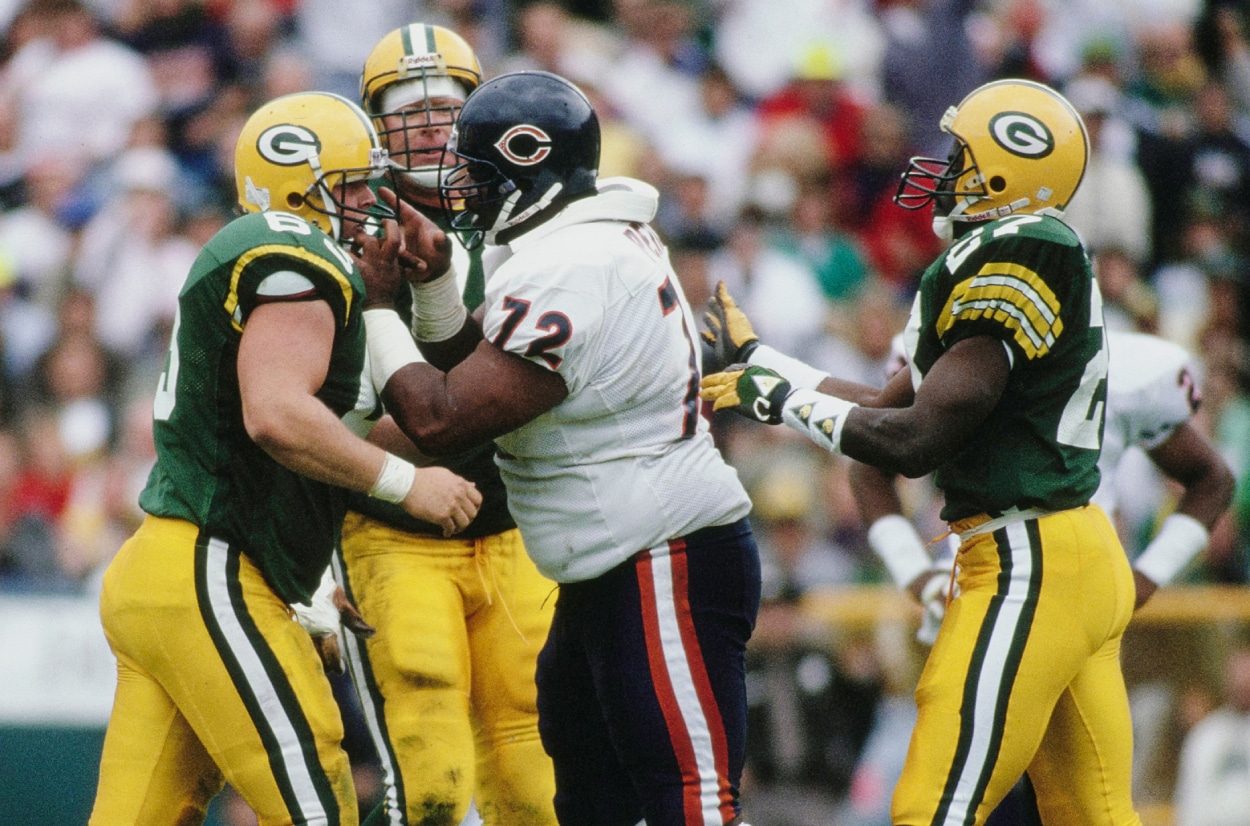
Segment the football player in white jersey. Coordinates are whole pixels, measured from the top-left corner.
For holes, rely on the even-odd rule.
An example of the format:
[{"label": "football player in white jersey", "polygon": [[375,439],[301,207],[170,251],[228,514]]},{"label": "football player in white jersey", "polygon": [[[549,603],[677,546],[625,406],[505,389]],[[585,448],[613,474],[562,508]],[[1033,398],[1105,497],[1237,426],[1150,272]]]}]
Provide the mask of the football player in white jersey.
[{"label": "football player in white jersey", "polygon": [[[511,510],[538,570],[560,584],[552,627],[537,667],[539,728],[556,773],[555,809],[561,824],[740,824],[738,785],[745,753],[745,649],[759,605],[759,555],[746,518],[751,504],[737,476],[713,444],[699,401],[700,350],[696,325],[662,243],[648,225],[658,208],[655,189],[629,178],[598,180],[599,126],[593,107],[573,84],[546,72],[518,72],[495,77],[468,96],[449,144],[459,163],[441,176],[442,197],[467,245],[485,244],[486,294],[479,321],[468,317],[450,272],[447,237],[428,220],[399,204],[406,266],[366,285],[371,368],[389,412],[423,452],[434,456],[493,439]],[[413,335],[393,311],[403,276],[413,282]],[[414,335],[429,363],[418,363]]]}]

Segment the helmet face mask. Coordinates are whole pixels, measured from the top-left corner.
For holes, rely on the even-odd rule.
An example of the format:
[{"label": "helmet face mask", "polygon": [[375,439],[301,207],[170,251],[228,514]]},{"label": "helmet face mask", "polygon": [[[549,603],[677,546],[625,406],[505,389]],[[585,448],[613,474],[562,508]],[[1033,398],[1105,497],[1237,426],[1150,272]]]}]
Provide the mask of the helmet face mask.
[{"label": "helmet face mask", "polygon": [[238,204],[244,212],[283,211],[301,216],[338,240],[347,240],[356,225],[371,220],[374,198],[351,184],[382,176],[389,168],[388,159],[369,120],[355,103],[332,93],[313,92],[287,95],[268,102],[251,115],[240,134],[234,155]]},{"label": "helmet face mask", "polygon": [[443,154],[462,102],[451,98],[427,98],[424,104],[383,113],[374,119],[383,125],[378,129],[380,138],[388,148],[392,166],[398,175],[411,181],[415,186],[432,193],[438,191],[439,171],[444,165]]},{"label": "helmet face mask", "polygon": [[919,209],[933,203],[936,229],[939,222],[978,223],[1019,213],[1061,216],[1082,179],[1089,155],[1088,137],[1081,118],[1067,100],[1050,88],[1030,81],[1008,79],[992,82],[973,91],[957,106],[947,110],[940,127],[956,141],[947,161],[921,157],[912,158],[895,194],[895,203],[907,209]]},{"label": "helmet face mask", "polygon": [[544,72],[528,71],[501,75],[484,84],[467,100],[448,146],[448,154],[454,156],[455,166],[441,173],[440,200],[452,226],[470,249],[484,241],[494,243],[498,233],[509,231],[595,190],[599,159],[600,139],[598,119],[588,100],[575,86],[559,76]]},{"label": "helmet face mask", "polygon": [[480,65],[471,47],[457,34],[441,26],[412,24],[393,31],[380,40],[368,56],[362,76],[361,105],[373,119],[382,141],[389,151],[397,185],[405,198],[436,206],[440,172],[445,165],[445,146],[464,100],[481,82]]}]

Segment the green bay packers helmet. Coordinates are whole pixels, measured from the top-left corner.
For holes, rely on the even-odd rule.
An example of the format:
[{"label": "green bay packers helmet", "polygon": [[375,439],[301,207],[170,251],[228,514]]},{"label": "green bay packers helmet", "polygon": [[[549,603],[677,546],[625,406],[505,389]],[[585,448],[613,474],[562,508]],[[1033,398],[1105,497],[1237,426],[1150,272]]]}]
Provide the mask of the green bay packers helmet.
[{"label": "green bay packers helmet", "polygon": [[378,177],[386,173],[389,163],[372,123],[357,104],[339,95],[322,92],[306,92],[277,97],[257,109],[245,124],[236,143],[235,172],[238,204],[245,212],[287,211],[307,220],[339,240],[344,213],[365,221],[371,217],[366,211],[349,208],[340,199],[339,187],[343,184]]},{"label": "green bay packers helmet", "polygon": [[1082,180],[1090,153],[1088,137],[1081,117],[1063,95],[1044,85],[1027,80],[1007,79],[987,83],[967,95],[960,104],[947,110],[939,125],[955,139],[950,156],[944,160],[921,157],[912,158],[895,195],[896,204],[911,210],[934,203],[935,229],[940,236],[950,235],[950,222],[974,223],[993,220],[1013,213],[1061,215]]},{"label": "green bay packers helmet", "polygon": [[380,40],[366,59],[361,82],[361,102],[389,150],[392,164],[419,187],[433,192],[437,189],[443,149],[462,103],[481,83],[482,73],[477,57],[467,42],[451,30],[437,25],[411,24],[392,31]]}]

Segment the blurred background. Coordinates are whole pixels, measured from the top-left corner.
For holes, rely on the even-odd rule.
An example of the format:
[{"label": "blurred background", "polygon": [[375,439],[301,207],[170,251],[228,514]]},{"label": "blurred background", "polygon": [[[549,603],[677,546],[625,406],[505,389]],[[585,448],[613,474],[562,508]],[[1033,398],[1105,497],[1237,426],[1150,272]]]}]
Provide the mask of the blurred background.
[{"label": "blurred background", "polygon": [[[1202,559],[1135,618],[1124,648],[1137,728],[1136,793],[1147,823],[1250,824],[1250,481],[1250,349],[1250,0],[186,0],[0,0],[0,676],[0,823],[85,823],[112,693],[113,663],[99,627],[95,591],[103,568],[141,518],[136,501],[153,459],[150,412],[181,283],[200,246],[233,215],[233,143],[244,119],[267,98],[315,88],[357,98],[362,61],[387,31],[416,20],[450,26],[473,44],[488,76],[525,67],[555,71],[579,84],[597,106],[603,129],[602,175],[638,176],[662,192],[657,228],[695,312],[723,279],[767,342],[838,376],[878,385],[922,270],[940,250],[927,214],[902,211],[891,200],[909,156],[947,154],[937,123],[943,111],[985,80],[1030,77],[1062,89],[1086,119],[1094,154],[1068,218],[1091,252],[1111,327],[1152,331],[1188,348],[1199,362],[1204,401],[1197,419],[1239,477],[1238,494]],[[743,798],[755,826],[888,823],[888,799],[915,712],[910,698],[925,651],[914,639],[920,611],[894,590],[871,552],[847,485],[845,464],[788,430],[715,419],[714,434],[757,502],[753,518],[765,553],[766,598],[750,659],[751,741]],[[1120,478],[1119,530],[1130,555],[1140,550],[1177,499],[1143,454],[1131,452]],[[1231,756],[1217,765],[1204,811],[1177,812],[1177,763],[1199,722],[1227,724]],[[376,800],[377,768],[357,724],[350,684],[339,685],[363,802]],[[904,483],[906,509],[927,538],[944,532],[931,483],[924,478]],[[214,824],[256,822],[229,793],[213,809]]]}]

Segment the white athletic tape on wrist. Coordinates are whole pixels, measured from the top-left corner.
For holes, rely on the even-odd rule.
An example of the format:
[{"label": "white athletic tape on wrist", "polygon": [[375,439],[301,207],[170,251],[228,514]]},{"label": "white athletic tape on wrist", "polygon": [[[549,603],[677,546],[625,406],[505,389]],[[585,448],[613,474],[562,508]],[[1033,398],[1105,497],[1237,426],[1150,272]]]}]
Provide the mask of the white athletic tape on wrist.
[{"label": "white athletic tape on wrist", "polygon": [[763,367],[774,370],[788,380],[795,389],[815,389],[829,374],[812,367],[803,362],[781,353],[765,344],[761,344],[752,351],[747,360],[749,364]]},{"label": "white athletic tape on wrist", "polygon": [[420,353],[408,329],[393,308],[375,308],[364,311],[363,316],[365,325],[371,377],[376,388],[380,393],[392,375],[403,366],[421,360]]},{"label": "white athletic tape on wrist", "polygon": [[867,538],[869,545],[882,561],[898,588],[906,588],[920,576],[931,569],[932,563],[924,544],[910,521],[900,514],[889,514],[876,520],[868,529]]},{"label": "white athletic tape on wrist", "polygon": [[416,468],[413,464],[388,452],[378,476],[368,493],[371,496],[389,502],[399,504],[406,498],[415,481]]},{"label": "white athletic tape on wrist", "polygon": [[1171,582],[1209,543],[1209,531],[1201,522],[1185,514],[1173,513],[1165,519],[1158,533],[1134,563],[1134,567],[1157,585],[1162,586]]},{"label": "white athletic tape on wrist", "polygon": [[412,284],[413,304],[413,321],[412,332],[418,341],[429,342],[445,341],[459,332],[467,316],[467,311],[460,293],[459,283],[453,265],[445,274],[427,282]]},{"label": "white athletic tape on wrist", "polygon": [[858,405],[839,398],[822,394],[810,389],[802,388],[792,391],[783,404],[783,421],[794,429],[805,434],[817,444],[836,454],[841,454],[840,441],[847,414]]}]

